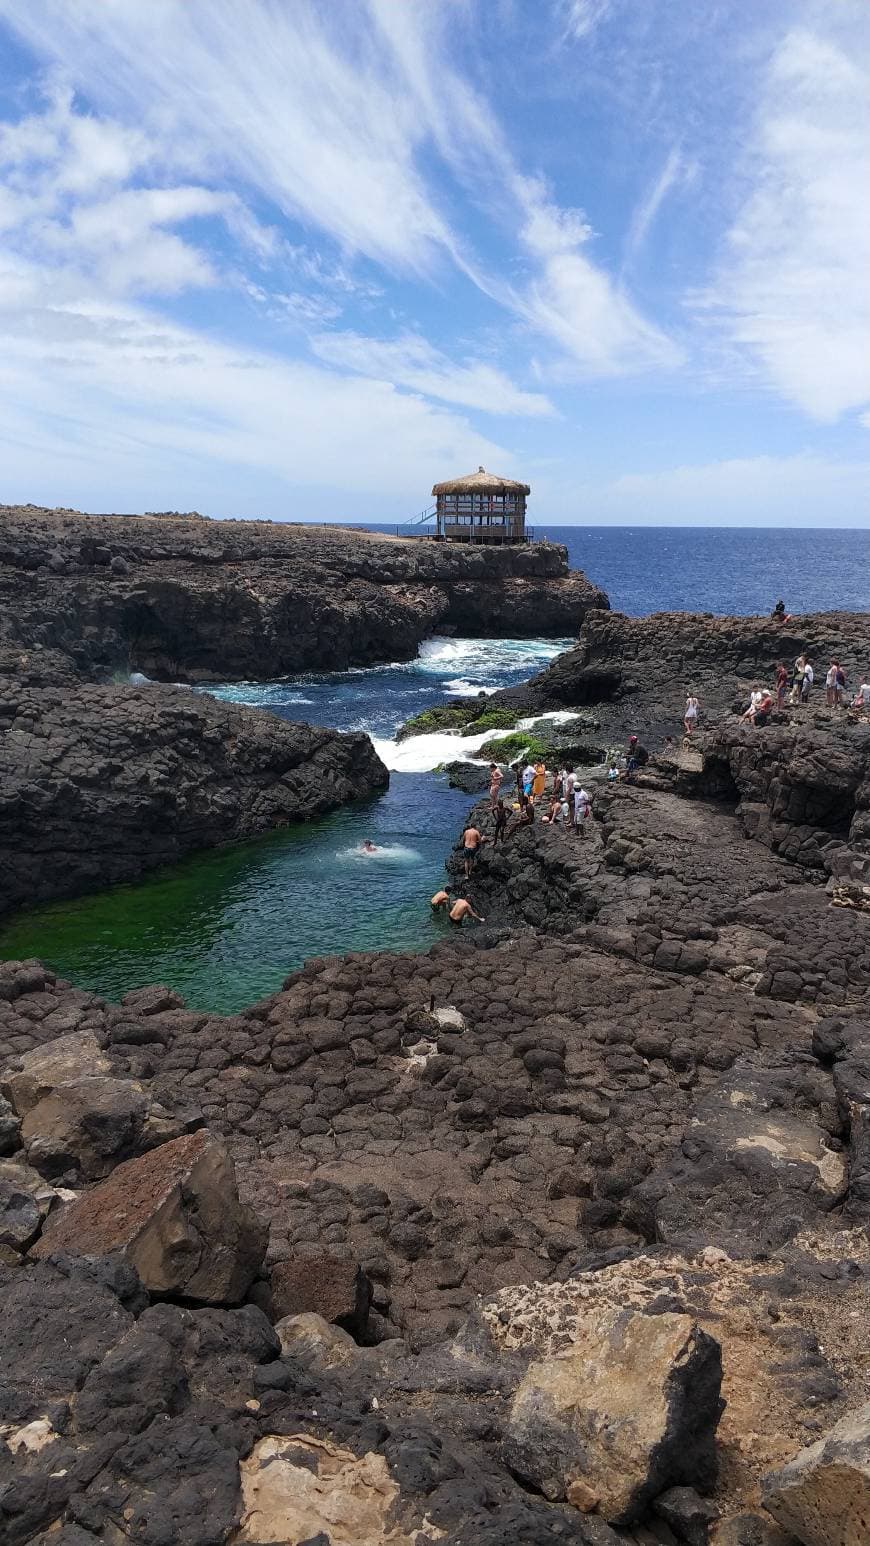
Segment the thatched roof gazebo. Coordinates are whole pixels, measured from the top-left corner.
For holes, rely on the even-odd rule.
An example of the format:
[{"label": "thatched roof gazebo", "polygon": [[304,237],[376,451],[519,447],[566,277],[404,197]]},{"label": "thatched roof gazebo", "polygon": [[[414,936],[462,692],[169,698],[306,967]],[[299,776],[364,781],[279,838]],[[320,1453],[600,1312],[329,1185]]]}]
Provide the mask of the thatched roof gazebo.
[{"label": "thatched roof gazebo", "polygon": [[466,476],[438,483],[433,486],[432,492],[436,499],[437,535],[443,540],[480,543],[521,543],[527,540],[525,521],[526,500],[531,488],[526,484],[490,473],[481,466],[477,471]]}]

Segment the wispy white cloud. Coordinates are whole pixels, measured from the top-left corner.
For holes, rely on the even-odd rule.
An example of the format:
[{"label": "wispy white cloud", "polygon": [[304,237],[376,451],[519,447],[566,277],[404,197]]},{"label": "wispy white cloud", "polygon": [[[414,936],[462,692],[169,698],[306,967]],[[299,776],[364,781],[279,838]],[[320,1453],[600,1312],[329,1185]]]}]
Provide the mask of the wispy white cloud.
[{"label": "wispy white cloud", "polygon": [[679,146],[673,146],[669,152],[660,172],[637,205],[632,215],[625,246],[625,267],[634,262],[645,243],[662,206],[671,190],[679,184],[691,181],[697,174],[697,165],[686,159]]},{"label": "wispy white cloud", "polygon": [[[76,497],[84,487],[102,487],[107,502],[129,486],[160,489],[162,498],[171,498],[173,486],[195,501],[197,487],[218,513],[230,513],[234,496],[227,491],[226,468],[236,469],[235,489],[245,490],[245,472],[270,481],[277,492],[275,513],[287,513],[280,490],[315,488],[327,481],[336,490],[407,498],[410,507],[443,468],[487,463],[506,468],[514,463],[509,451],[474,430],[464,417],[381,382],[222,344],[129,304],[59,296],[43,274],[20,263],[0,266],[0,319],[5,337],[0,359],[4,487],[25,498]],[[353,514],[352,504],[340,504],[335,516]],[[295,513],[305,515],[304,496]]]},{"label": "wispy white cloud", "polygon": [[376,379],[393,382],[435,398],[497,415],[521,415],[529,417],[552,417],[556,412],[544,394],[521,390],[506,373],[485,362],[470,360],[457,365],[420,335],[408,333],[388,342],[350,332],[321,333],[312,339],[312,347],[319,358],[333,365],[353,370]]},{"label": "wispy white cloud", "polygon": [[595,30],[598,25],[607,18],[613,7],[613,0],[559,0],[557,11],[566,35],[577,41],[582,40]]},{"label": "wispy white cloud", "polygon": [[[145,7],[114,0],[41,0],[0,0],[0,11],[32,46],[75,72],[75,82],[107,111],[120,114],[132,104],[146,103],[145,123],[166,156],[178,145],[206,183],[226,178],[323,232],[349,254],[360,253],[392,269],[427,276],[449,261],[532,331],[537,331],[590,376],[673,365],[678,353],[597,263],[592,251],[575,251],[583,236],[574,211],[561,209],[518,165],[503,126],[474,82],[456,65],[447,12],[377,0],[323,7],[304,0],[277,9],[263,0],[246,0],[242,37],[236,0],[153,0]],[[501,225],[506,243],[530,270],[526,288],[489,271],[465,237],[454,230],[425,163],[433,148],[480,211]]]},{"label": "wispy white cloud", "polygon": [[755,360],[770,385],[817,420],[830,421],[870,400],[870,237],[866,192],[870,185],[870,43],[865,27],[854,27],[851,50],[803,27],[790,31],[775,50],[765,80],[746,165],[747,190],[727,243],[716,280],[695,302],[721,318],[732,342]]}]

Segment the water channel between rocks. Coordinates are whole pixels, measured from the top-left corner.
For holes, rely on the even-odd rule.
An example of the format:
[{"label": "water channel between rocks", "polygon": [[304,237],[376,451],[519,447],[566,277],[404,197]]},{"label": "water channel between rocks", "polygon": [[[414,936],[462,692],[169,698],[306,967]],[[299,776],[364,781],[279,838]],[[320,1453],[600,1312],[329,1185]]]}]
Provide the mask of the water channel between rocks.
[{"label": "water channel between rocks", "polygon": [[[195,856],[133,884],[24,912],[0,927],[0,959],[39,957],[65,978],[114,998],[135,987],[158,981],[181,992],[194,1009],[231,1013],[280,987],[285,975],[309,957],[351,950],[426,949],[450,926],[431,916],[427,899],[444,878],[444,863],[470,798],[449,788],[446,777],[426,770],[470,750],[449,735],[417,737],[396,745],[393,732],[407,718],[445,697],[512,685],[539,670],[567,644],[565,640],[442,640],[426,642],[415,662],[269,683],[235,683],[210,689],[221,698],[266,708],[290,721],[305,720],[342,730],[365,729],[392,772],[390,790],[313,823],[296,826],[250,842]],[[377,854],[363,858],[358,845],[368,836],[377,846]]]}]

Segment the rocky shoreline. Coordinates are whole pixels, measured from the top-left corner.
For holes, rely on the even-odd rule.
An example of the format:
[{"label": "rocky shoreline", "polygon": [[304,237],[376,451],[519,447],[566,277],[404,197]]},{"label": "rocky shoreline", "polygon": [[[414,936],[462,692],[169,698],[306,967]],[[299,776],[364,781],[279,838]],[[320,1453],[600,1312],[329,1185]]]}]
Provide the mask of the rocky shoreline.
[{"label": "rocky shoreline", "polygon": [[[604,742],[642,731],[655,756],[633,784],[595,785],[591,829],[582,841],[538,822],[480,857],[467,888],[486,926],[452,930],[426,955],[362,954],[308,961],[276,994],[232,1017],[196,1013],[166,988],[141,989],[113,1006],[31,962],[0,966],[0,1339],[13,1353],[0,1384],[0,1517],[14,1546],[291,1542],[305,1546],[860,1546],[867,1541],[870,1407],[866,1330],[870,1299],[870,891],[870,723],[813,705],[752,728],[732,712],[753,679],[799,648],[836,652],[853,677],[870,649],[870,620],[857,614],[793,620],[790,633],[761,619],[627,619],[591,612],[575,648],[527,686],[497,697],[518,713],[578,706],[585,733]],[[702,735],[685,747],[677,735],[687,672],[707,711]]]},{"label": "rocky shoreline", "polygon": [[568,566],[566,549],[550,543],[482,550],[411,539],[393,539],[347,528],[232,521],[214,522],[192,517],[90,516],[75,512],[0,506],[0,671],[41,686],[79,677],[97,681],[134,670],[160,681],[262,680],[309,670],[326,671],[414,658],[421,641],[436,631],[494,637],[574,636],[589,609],[608,606],[606,594]]},{"label": "rocky shoreline", "polygon": [[306,821],[385,787],[390,779],[367,735],[316,728],[177,688],[102,686],[18,688],[0,676],[0,911],[105,888],[197,851],[247,838],[293,822]]}]

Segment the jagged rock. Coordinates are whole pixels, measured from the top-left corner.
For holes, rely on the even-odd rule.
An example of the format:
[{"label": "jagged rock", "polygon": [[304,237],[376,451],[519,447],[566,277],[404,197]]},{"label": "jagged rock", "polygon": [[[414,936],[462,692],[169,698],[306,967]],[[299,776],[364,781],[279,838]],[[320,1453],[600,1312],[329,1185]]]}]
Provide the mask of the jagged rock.
[{"label": "jagged rock", "polygon": [[762,1499],[769,1512],[805,1546],[865,1546],[870,1537],[870,1402],[838,1421],[825,1437],[801,1451],[788,1465],[764,1478]]},{"label": "jagged rock", "polygon": [[12,1153],[19,1147],[21,1122],[10,1103],[0,1094],[0,1156]]},{"label": "jagged rock", "polygon": [[692,1487],[674,1487],[663,1492],[654,1501],[654,1512],[666,1522],[685,1546],[708,1546],[710,1528],[718,1516],[718,1509],[709,1499],[701,1497]]},{"label": "jagged rock", "polygon": [[267,1231],[249,1208],[239,1202],[232,1163],[223,1146],[202,1129],[118,1166],[108,1179],[81,1196],[45,1232],[32,1253],[42,1258],[64,1250],[95,1257],[121,1251],[148,1290],[203,1303],[238,1303],[254,1277],[264,1256]]},{"label": "jagged rock", "polygon": [[2,1081],[3,1090],[22,1119],[34,1106],[61,1086],[84,1078],[112,1074],[112,1063],[92,1031],[84,1030],[61,1036],[24,1054],[17,1070],[4,1074]]},{"label": "jagged rock", "polygon": [[72,1171],[82,1180],[99,1179],[108,1175],[120,1156],[134,1152],[140,1144],[146,1120],[147,1098],[142,1086],[130,1080],[104,1077],[88,1077],[61,1085],[30,1108],[23,1119],[21,1137],[29,1162],[46,1176],[60,1176]]},{"label": "jagged rock", "polygon": [[286,1315],[274,1323],[274,1330],[280,1341],[282,1354],[299,1357],[305,1364],[325,1368],[340,1367],[350,1362],[358,1354],[359,1350],[351,1335],[340,1327],[327,1321],[320,1315],[313,1312]]},{"label": "jagged rock", "polygon": [[361,794],[387,785],[389,776],[367,735],[289,723],[273,714],[171,687],[80,686],[73,689],[12,687],[0,676],[0,910],[57,896],[69,896],[131,878],[196,849],[211,847],[320,815]]},{"label": "jagged rock", "polygon": [[627,1311],[604,1314],[579,1327],[577,1339],[562,1353],[531,1364],[514,1397],[505,1446],[508,1463],[523,1479],[541,1488],[547,1498],[571,1498],[572,1483],[582,1482],[584,1502],[591,1503],[610,1523],[626,1523],[638,1517],[656,1494],[673,1483],[712,1485],[716,1468],[714,1436],[720,1413],[721,1358],[718,1343],[694,1324],[689,1316],[676,1314],[647,1315]]},{"label": "jagged rock", "polygon": [[490,776],[488,766],[465,761],[459,760],[446,763],[444,769],[448,776],[448,783],[450,787],[459,789],[468,793],[480,793],[489,787]]},{"label": "jagged rock", "polygon": [[418,1529],[406,1534],[395,1523],[391,1512],[400,1492],[383,1456],[371,1452],[360,1456],[327,1441],[295,1435],[290,1439],[270,1435],[261,1439],[240,1466],[243,1514],[237,1538],[240,1543],[310,1543],[321,1538],[338,1546],[414,1546],[419,1538]]},{"label": "jagged rock", "polygon": [[276,1322],[288,1317],[312,1312],[359,1337],[365,1333],[372,1297],[372,1285],[361,1266],[352,1260],[321,1254],[281,1261],[272,1268],[270,1282],[273,1316]]},{"label": "jagged rock", "polygon": [[254,521],[212,522],[182,516],[169,520],[129,516],[97,516],[0,506],[0,646],[8,646],[8,670],[27,671],[38,653],[50,654],[80,675],[103,680],[114,671],[138,670],[151,679],[201,681],[252,679],[413,658],[421,641],[439,628],[480,635],[573,636],[589,607],[607,607],[607,596],[581,574],[569,572],[566,549],[552,543],[484,550],[430,542],[390,540],[361,531]]}]

